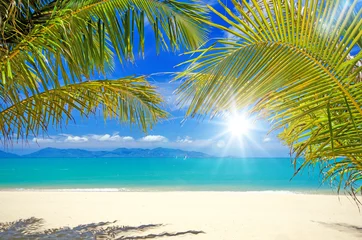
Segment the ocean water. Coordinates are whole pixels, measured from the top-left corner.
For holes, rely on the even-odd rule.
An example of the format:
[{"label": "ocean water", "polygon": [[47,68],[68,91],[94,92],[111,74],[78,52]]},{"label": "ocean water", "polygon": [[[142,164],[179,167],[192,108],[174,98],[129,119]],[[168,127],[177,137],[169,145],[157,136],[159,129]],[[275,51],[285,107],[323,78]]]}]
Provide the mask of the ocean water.
[{"label": "ocean water", "polygon": [[12,189],[23,190],[35,189],[40,190],[47,190],[51,189],[75,191],[194,191],[269,191],[324,192],[331,191],[329,185],[321,185],[319,169],[303,172],[292,179],[294,170],[289,158],[244,158],[240,159],[234,158],[187,159],[165,158],[133,158],[129,159],[121,158],[46,158],[20,159],[0,159],[0,190]]}]

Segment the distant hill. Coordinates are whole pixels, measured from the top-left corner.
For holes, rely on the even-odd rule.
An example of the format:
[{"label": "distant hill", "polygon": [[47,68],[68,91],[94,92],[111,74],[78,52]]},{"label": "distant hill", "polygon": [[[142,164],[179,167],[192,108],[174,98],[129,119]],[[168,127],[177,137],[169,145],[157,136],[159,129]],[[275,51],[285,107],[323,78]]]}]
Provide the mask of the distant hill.
[{"label": "distant hill", "polygon": [[178,149],[161,148],[149,149],[140,149],[138,148],[134,149],[120,148],[113,151],[111,152],[114,154],[124,157],[155,157],[160,158],[165,157],[163,158],[174,157],[185,157],[185,156],[193,158],[202,158],[213,157],[209,155],[204,153],[192,151],[186,151]]},{"label": "distant hill", "polygon": [[111,158],[140,158],[144,157],[151,158],[182,158],[186,157],[191,158],[207,158],[214,157],[207,154],[199,152],[191,151],[186,151],[178,149],[160,148],[151,149],[147,149],[133,148],[135,149],[122,148],[116,149],[112,151],[90,151],[79,149],[64,149],[50,148],[46,148],[30,154],[20,156],[26,158],[102,158],[106,157]]},{"label": "distant hill", "polygon": [[60,158],[58,157],[65,158],[80,157],[87,158],[97,157],[93,154],[94,152],[78,149],[65,149],[49,148],[45,148],[30,154],[23,155],[22,157],[29,158],[42,158],[40,157],[49,158]]},{"label": "distant hill", "polygon": [[2,151],[0,151],[0,158],[15,158],[19,157],[19,156],[15,154],[9,153]]}]

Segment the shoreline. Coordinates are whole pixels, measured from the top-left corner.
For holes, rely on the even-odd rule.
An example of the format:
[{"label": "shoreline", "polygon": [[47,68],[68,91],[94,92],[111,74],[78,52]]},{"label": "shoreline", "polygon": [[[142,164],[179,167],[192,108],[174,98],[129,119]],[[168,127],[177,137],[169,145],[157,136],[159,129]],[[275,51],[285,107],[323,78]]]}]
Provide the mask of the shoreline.
[{"label": "shoreline", "polygon": [[327,195],[333,195],[338,196],[345,195],[344,192],[339,193],[339,194],[331,189],[324,189],[320,190],[310,189],[292,189],[260,190],[237,190],[221,189],[217,190],[213,189],[201,189],[179,188],[117,188],[107,187],[85,188],[54,188],[48,187],[50,188],[0,188],[0,192],[70,192],[68,193],[77,192],[93,192],[97,193],[108,192],[113,192],[128,193],[126,192],[135,193],[171,193],[175,192],[194,193],[257,193],[277,193],[294,194]]}]

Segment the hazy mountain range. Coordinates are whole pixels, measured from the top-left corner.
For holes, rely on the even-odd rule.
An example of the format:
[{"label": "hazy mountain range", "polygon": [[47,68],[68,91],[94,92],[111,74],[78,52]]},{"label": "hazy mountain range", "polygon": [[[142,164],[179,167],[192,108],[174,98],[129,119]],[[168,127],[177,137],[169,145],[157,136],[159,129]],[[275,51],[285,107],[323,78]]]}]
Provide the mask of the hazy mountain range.
[{"label": "hazy mountain range", "polygon": [[142,157],[153,158],[173,158],[178,157],[182,158],[186,157],[191,158],[208,158],[213,156],[204,153],[192,151],[186,151],[178,149],[161,148],[149,149],[134,148],[130,149],[126,148],[120,148],[110,151],[91,151],[80,149],[65,149],[49,148],[45,148],[30,154],[22,155],[18,155],[1,151],[0,152],[0,158],[19,158],[17,157],[26,158],[102,158],[106,157],[115,158],[138,158]]}]

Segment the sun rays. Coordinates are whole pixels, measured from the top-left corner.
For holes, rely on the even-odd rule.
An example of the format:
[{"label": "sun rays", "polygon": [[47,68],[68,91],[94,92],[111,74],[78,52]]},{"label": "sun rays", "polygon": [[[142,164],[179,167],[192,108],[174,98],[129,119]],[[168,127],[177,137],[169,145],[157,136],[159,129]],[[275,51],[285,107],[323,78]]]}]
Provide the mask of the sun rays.
[{"label": "sun rays", "polygon": [[251,127],[251,122],[249,118],[246,114],[234,114],[227,117],[227,130],[231,135],[236,137],[246,135],[248,134]]},{"label": "sun rays", "polygon": [[[258,138],[260,138],[260,131],[264,131],[256,120],[255,116],[251,115],[244,111],[243,112],[234,110],[229,113],[224,115],[218,119],[215,123],[220,129],[220,134],[215,135],[212,139],[218,142],[216,146],[220,149],[222,149],[220,153],[221,156],[229,156],[231,152],[238,152],[237,156],[249,156],[248,151],[249,148],[256,149],[262,151],[262,155],[269,155],[265,151],[261,145],[263,140],[258,141]],[[236,151],[229,151],[234,150]]]}]

